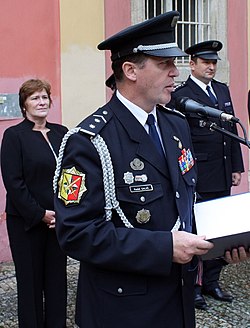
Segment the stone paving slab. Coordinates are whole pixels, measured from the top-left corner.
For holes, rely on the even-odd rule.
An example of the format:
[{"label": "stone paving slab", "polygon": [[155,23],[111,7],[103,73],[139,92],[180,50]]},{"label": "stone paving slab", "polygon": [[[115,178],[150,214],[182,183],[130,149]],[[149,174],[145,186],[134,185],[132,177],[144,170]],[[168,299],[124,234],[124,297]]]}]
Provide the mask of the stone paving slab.
[{"label": "stone paving slab", "polygon": [[[250,261],[235,265],[229,265],[224,268],[221,275],[221,287],[234,295],[234,300],[232,303],[220,302],[208,297],[205,297],[209,307],[208,311],[196,310],[196,328],[250,328]],[[17,299],[15,273],[13,263],[0,263],[0,328],[17,328]],[[67,328],[74,328],[78,327],[74,324],[75,298],[79,265],[77,261],[69,259],[67,268],[68,270],[68,311]],[[109,327],[112,328],[120,328],[118,327]]]}]

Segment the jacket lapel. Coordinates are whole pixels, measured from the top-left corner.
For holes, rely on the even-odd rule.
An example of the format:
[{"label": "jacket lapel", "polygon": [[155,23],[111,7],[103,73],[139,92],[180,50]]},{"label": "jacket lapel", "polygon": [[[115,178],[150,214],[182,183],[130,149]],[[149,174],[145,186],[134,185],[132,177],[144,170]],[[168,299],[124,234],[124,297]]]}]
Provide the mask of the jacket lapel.
[{"label": "jacket lapel", "polygon": [[215,93],[217,97],[218,105],[218,109],[222,109],[223,110],[225,103],[224,105],[223,99],[224,98],[220,97],[220,93],[221,95],[219,88],[218,89],[218,84],[213,82],[212,80],[212,86]]},{"label": "jacket lapel", "polygon": [[153,166],[159,170],[162,174],[168,177],[169,177],[167,162],[167,160],[162,157],[159,153],[156,147],[153,143],[148,134],[146,132],[146,138],[142,138],[140,142],[139,143],[137,154],[147,161]]},{"label": "jacket lapel", "polygon": [[[178,140],[182,138],[174,131],[171,123],[167,115],[159,111],[158,113],[159,125],[161,130],[161,134],[166,154],[167,165],[168,167],[170,178],[172,180],[172,184],[175,190],[177,188],[179,176],[179,170],[178,159],[180,155],[180,149],[178,146]],[[164,131],[163,129],[162,127],[164,127]]]},{"label": "jacket lapel", "polygon": [[193,98],[198,102],[211,107],[214,107],[214,105],[212,101],[209,96],[205,93],[201,87],[199,86],[189,77],[186,83],[187,83],[190,88],[191,88],[193,93],[194,93],[194,97]]}]

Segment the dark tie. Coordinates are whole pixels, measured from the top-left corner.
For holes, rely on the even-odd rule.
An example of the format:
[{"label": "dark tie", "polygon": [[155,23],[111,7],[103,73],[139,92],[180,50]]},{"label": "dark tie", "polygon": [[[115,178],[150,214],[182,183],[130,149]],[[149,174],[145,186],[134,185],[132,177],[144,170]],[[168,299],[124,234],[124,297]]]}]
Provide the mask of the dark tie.
[{"label": "dark tie", "polygon": [[149,114],[146,123],[148,124],[149,128],[149,135],[150,135],[158,150],[161,155],[165,158],[165,154],[163,150],[163,149],[155,124],[155,118],[153,114]]},{"label": "dark tie", "polygon": [[214,105],[216,105],[217,104],[217,100],[213,93],[212,94],[210,86],[207,86],[206,89],[208,93],[210,98]]}]

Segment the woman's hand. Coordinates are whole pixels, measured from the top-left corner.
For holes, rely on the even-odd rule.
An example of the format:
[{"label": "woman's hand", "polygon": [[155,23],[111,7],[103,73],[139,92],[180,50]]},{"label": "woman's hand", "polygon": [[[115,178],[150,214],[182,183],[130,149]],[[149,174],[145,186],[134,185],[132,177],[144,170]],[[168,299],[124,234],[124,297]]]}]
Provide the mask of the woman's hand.
[{"label": "woman's hand", "polygon": [[49,228],[55,228],[55,212],[51,210],[46,210],[45,214],[42,220],[42,221],[46,223]]}]

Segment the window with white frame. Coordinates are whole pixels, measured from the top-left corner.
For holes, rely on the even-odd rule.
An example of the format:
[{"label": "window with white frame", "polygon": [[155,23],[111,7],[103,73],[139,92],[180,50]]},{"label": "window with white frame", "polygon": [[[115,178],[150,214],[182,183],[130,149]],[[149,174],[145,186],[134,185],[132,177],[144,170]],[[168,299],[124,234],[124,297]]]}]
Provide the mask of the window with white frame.
[{"label": "window with white frame", "polygon": [[210,25],[211,27],[210,18],[210,0],[173,0],[173,10],[180,11],[181,15],[177,25],[177,35],[176,39],[180,48],[185,49],[191,45],[202,41],[210,39]]},{"label": "window with white frame", "polygon": [[[180,48],[185,49],[191,45],[202,41],[210,39],[210,4],[211,0],[172,0],[171,9],[180,12],[180,18],[177,24],[176,35],[176,39]],[[166,8],[169,7],[169,1],[165,0],[145,0],[145,18],[147,19],[158,15],[162,13],[167,11]],[[186,59],[184,57],[182,61]]]},{"label": "window with white frame", "polygon": [[[228,63],[226,59],[227,47],[226,38],[227,14],[227,0],[143,0],[131,0],[131,17],[132,23],[137,23],[156,16],[167,11],[176,10],[180,13],[180,18],[177,24],[176,35],[176,40],[180,48],[184,50],[191,45],[200,42],[211,39],[215,39],[220,40],[223,44],[223,48],[219,55],[224,60],[219,64],[223,68],[217,72],[217,78],[227,82],[229,77],[228,70]],[[188,57],[185,57],[177,59],[178,67],[180,71],[180,77],[177,79],[185,80],[185,77],[189,74]]]}]

